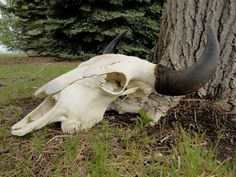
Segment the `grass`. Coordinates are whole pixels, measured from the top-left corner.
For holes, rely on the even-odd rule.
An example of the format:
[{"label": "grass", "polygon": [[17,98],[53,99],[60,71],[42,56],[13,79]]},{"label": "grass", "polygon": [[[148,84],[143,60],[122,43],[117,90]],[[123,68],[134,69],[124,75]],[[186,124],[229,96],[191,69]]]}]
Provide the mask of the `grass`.
[{"label": "grass", "polygon": [[61,63],[51,64],[44,63],[39,65],[34,65],[24,64],[18,65],[14,64],[10,65],[4,65],[0,66],[0,83],[3,83],[8,86],[6,87],[1,88],[0,97],[0,104],[1,102],[5,102],[8,100],[13,100],[17,97],[27,97],[32,96],[34,92],[38,88],[44,84],[57,76],[62,74],[71,69],[75,68],[77,66],[74,64],[59,64]]},{"label": "grass", "polygon": [[26,57],[28,56],[24,53],[0,53],[0,59],[3,58],[17,58]]},{"label": "grass", "polygon": [[168,136],[163,136],[158,128],[150,133],[148,127],[143,126],[150,121],[141,119],[146,117],[144,113],[139,115],[139,120],[130,124],[115,119],[107,118],[88,131],[80,132],[74,135],[67,135],[62,133],[58,124],[51,125],[23,137],[15,137],[10,134],[10,130],[11,126],[30,110],[41,102],[31,98],[35,90],[46,82],[59,75],[75,67],[76,64],[53,63],[51,64],[41,63],[43,64],[22,64],[0,65],[0,83],[6,84],[6,87],[1,87],[0,92],[0,176],[17,176],[21,177],[34,176],[48,176],[52,177],[67,176],[75,177],[82,176],[100,177],[107,176],[130,176],[149,177],[160,176],[183,176],[192,177],[207,176],[234,177],[236,173],[236,158],[228,159],[221,162],[216,159],[217,145],[210,147],[206,147],[207,143],[204,138],[204,134],[198,134],[188,133],[179,126],[174,129],[172,139],[175,143],[169,143]]}]

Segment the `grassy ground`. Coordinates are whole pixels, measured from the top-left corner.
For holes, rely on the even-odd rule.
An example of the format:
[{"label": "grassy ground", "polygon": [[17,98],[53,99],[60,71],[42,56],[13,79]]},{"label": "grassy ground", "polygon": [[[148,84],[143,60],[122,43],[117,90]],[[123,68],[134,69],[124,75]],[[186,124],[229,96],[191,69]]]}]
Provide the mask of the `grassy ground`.
[{"label": "grassy ground", "polygon": [[25,57],[28,56],[24,53],[19,53],[21,54],[17,53],[0,53],[0,59],[3,58],[14,58],[12,57],[18,58]]},{"label": "grassy ground", "polygon": [[[205,132],[197,133],[188,130],[184,125],[178,124],[174,125],[173,128],[165,128],[163,120],[158,126],[145,128],[139,121],[131,122],[132,116],[122,117],[122,118],[109,115],[100,123],[88,131],[78,133],[75,135],[68,135],[61,133],[59,124],[54,124],[23,137],[15,137],[10,134],[10,129],[12,125],[18,121],[41,102],[43,98],[38,100],[32,96],[35,90],[46,82],[59,75],[75,67],[78,64],[72,63],[37,63],[26,64],[8,64],[0,65],[0,82],[6,86],[0,88],[0,176],[17,176],[21,177],[30,176],[69,176],[73,177],[82,176],[92,176],[96,177],[101,176],[163,176],[183,176],[192,177],[207,176],[234,177],[236,173],[236,158],[232,156],[228,158],[217,160],[216,156],[220,139],[225,135],[220,127],[215,133],[217,136],[213,144],[207,141]],[[233,147],[236,142],[232,142]],[[236,132],[232,135],[236,136]]]}]

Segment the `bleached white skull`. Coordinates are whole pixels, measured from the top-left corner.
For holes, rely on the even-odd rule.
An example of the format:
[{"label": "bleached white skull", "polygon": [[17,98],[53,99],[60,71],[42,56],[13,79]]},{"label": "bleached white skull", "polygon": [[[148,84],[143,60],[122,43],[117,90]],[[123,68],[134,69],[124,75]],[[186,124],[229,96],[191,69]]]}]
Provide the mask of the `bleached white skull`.
[{"label": "bleached white skull", "polygon": [[12,126],[12,135],[22,136],[34,130],[39,129],[53,122],[61,122],[61,127],[63,132],[74,133],[80,130],[87,129],[101,121],[106,110],[109,105],[120,96],[127,95],[130,97],[139,97],[143,99],[147,97],[150,93],[155,91],[162,94],[169,95],[183,95],[195,91],[210,79],[216,68],[219,56],[218,43],[213,29],[209,26],[208,31],[208,36],[206,48],[198,63],[182,71],[175,71],[158,64],[154,64],[136,57],[117,54],[106,54],[113,52],[119,40],[126,33],[123,33],[113,40],[105,50],[105,54],[91,58],[91,59],[81,64],[76,68],[51,81],[36,91],[35,95],[45,92],[49,96],[39,106],[20,121]]}]

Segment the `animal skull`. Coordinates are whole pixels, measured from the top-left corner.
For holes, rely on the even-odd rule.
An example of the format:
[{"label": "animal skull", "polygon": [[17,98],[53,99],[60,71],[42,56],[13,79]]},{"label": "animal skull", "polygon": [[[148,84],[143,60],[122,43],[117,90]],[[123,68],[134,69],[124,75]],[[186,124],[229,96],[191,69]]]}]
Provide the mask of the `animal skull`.
[{"label": "animal skull", "polygon": [[71,134],[81,130],[90,128],[97,123],[101,121],[106,110],[109,105],[120,96],[125,95],[128,97],[138,97],[144,100],[151,93],[155,91],[162,94],[169,95],[183,95],[195,91],[210,79],[216,68],[219,57],[219,49],[217,40],[213,29],[209,26],[208,31],[208,39],[206,48],[198,63],[188,68],[181,71],[172,70],[161,65],[151,63],[136,57],[117,54],[108,54],[113,52],[119,40],[125,33],[121,34],[108,45],[103,55],[97,56],[81,64],[76,68],[56,78],[37,90],[35,96],[45,92],[48,96],[37,108],[27,115],[19,122],[12,126],[12,135],[22,136],[34,130],[39,129],[53,122],[61,122],[61,130]]},{"label": "animal skull", "polygon": [[[151,89],[154,88],[155,78],[154,71],[155,65],[144,60],[134,57],[129,57],[124,55],[108,54],[94,57],[88,61],[83,63],[73,70],[53,80],[39,89],[36,93],[37,95],[43,92],[49,95],[43,103],[39,105],[36,109],[19,122],[12,127],[12,134],[20,136],[30,132],[35,129],[38,129],[52,122],[61,121],[62,132],[73,133],[79,130],[86,129],[101,121],[104,113],[110,103],[120,96],[129,94],[134,96],[143,97],[147,96],[151,93]],[[142,72],[138,69],[143,67]]]}]

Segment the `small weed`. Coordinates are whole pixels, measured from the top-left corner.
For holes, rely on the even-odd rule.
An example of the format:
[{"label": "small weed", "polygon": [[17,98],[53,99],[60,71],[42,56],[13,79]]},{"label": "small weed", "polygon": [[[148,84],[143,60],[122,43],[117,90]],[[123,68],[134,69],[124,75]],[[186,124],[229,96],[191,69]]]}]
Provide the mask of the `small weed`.
[{"label": "small weed", "polygon": [[136,127],[137,127],[142,130],[147,127],[149,127],[154,120],[154,119],[147,114],[147,112],[142,109],[141,109],[136,117],[130,119],[135,122]]},{"label": "small weed", "polygon": [[73,136],[71,137],[67,139],[66,138],[65,147],[64,161],[66,165],[68,165],[72,163],[75,159],[77,152],[77,151],[79,140],[77,136]]},{"label": "small weed", "polygon": [[91,159],[93,164],[91,170],[91,176],[95,177],[98,176],[104,176],[105,174],[106,169],[106,165],[105,162],[107,157],[106,156],[106,152],[104,146],[100,144],[96,144],[94,147]]}]

